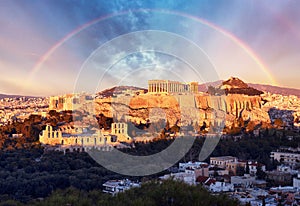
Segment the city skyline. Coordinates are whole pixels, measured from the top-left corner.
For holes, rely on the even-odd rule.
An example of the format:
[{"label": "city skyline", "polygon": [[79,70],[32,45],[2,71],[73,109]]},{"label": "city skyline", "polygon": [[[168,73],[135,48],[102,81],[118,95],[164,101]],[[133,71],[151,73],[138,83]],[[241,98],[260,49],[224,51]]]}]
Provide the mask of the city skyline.
[{"label": "city skyline", "polygon": [[[87,89],[89,92],[116,85],[128,84],[145,87],[145,79],[173,79],[177,80],[206,82],[227,79],[231,76],[237,76],[246,82],[268,84],[296,88],[300,88],[298,78],[300,74],[299,65],[300,24],[298,8],[299,3],[295,1],[268,1],[260,2],[255,0],[246,2],[232,1],[212,1],[170,1],[157,3],[142,1],[131,2],[123,1],[99,1],[95,2],[81,1],[70,2],[66,1],[55,2],[51,1],[37,2],[36,1],[0,1],[0,25],[3,31],[0,35],[1,45],[0,49],[1,87],[0,93],[44,96],[73,92]],[[175,36],[199,47],[199,53],[191,53],[191,57],[196,59],[200,56],[202,68],[196,68],[201,74],[207,70],[215,70],[213,75],[209,75],[202,79],[195,76],[187,62],[172,53],[176,50],[188,50],[176,47],[170,52],[162,52],[155,50],[148,50],[144,43],[133,53],[114,58],[110,68],[98,66],[81,77],[80,75],[89,59],[97,50],[113,40],[140,31],[156,31],[165,32],[164,35]],[[83,82],[98,82],[74,89],[78,82],[78,77],[82,78]],[[159,43],[166,44],[166,39],[162,38]],[[110,55],[108,50],[101,51]],[[144,36],[138,40],[144,41]]]}]

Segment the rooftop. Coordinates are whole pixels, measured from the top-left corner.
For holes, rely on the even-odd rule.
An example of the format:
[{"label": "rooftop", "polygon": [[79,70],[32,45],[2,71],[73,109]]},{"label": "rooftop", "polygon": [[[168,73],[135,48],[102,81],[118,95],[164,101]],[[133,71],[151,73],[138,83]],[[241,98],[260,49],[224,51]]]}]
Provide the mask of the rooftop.
[{"label": "rooftop", "polygon": [[229,156],[221,156],[217,157],[210,157],[210,159],[214,159],[223,160],[235,159],[237,157]]}]

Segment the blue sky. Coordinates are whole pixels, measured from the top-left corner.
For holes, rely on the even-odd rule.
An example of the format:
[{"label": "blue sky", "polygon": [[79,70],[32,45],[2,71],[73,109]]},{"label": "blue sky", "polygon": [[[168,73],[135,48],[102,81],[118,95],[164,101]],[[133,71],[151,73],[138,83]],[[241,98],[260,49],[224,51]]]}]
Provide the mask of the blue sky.
[{"label": "blue sky", "polygon": [[[26,0],[1,0],[0,5],[0,70],[2,74],[0,78],[0,92],[14,94],[43,95],[50,95],[85,90],[91,92],[119,84],[129,84],[139,86],[147,86],[147,79],[156,78],[177,79],[181,81],[197,81],[202,82],[228,78],[232,76],[237,76],[247,82],[253,82],[279,85],[289,87],[300,88],[300,84],[298,80],[300,76],[300,16],[299,12],[300,2],[293,0],[269,0],[261,1],[257,0],[243,1],[226,0],[188,1],[116,1]],[[149,51],[150,46],[144,33],[139,33],[134,41],[129,39],[133,37],[132,33],[149,30],[162,32],[161,36],[152,39],[158,45],[152,47],[157,50]],[[113,51],[104,61],[110,59],[110,64],[103,64],[95,56],[111,51],[101,49],[104,44]],[[121,49],[128,43],[132,43],[130,53],[124,53]],[[123,38],[122,46],[112,44],[116,38]],[[184,45],[178,45],[179,41],[185,41]],[[193,45],[198,47],[197,51],[192,50]],[[109,69],[102,66],[109,65]],[[208,71],[212,75],[205,75]],[[182,58],[187,53],[188,57]]]}]

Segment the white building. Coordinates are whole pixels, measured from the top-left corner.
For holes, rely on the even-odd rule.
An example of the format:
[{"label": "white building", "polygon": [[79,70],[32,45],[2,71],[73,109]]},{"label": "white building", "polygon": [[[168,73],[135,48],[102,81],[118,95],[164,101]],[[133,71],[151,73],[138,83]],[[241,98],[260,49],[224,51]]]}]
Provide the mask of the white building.
[{"label": "white building", "polygon": [[300,160],[300,154],[298,153],[281,152],[271,152],[271,156],[270,154],[271,159],[276,160],[280,162],[282,162],[292,166],[298,164],[299,164]]},{"label": "white building", "polygon": [[208,166],[208,164],[204,162],[194,162],[190,161],[186,163],[179,163],[179,171],[183,171],[182,172],[186,170],[186,168],[190,168],[194,169],[206,166]]},{"label": "white building", "polygon": [[234,191],[234,185],[229,183],[221,182],[214,182],[216,183],[212,183],[209,187],[209,190],[213,192],[230,192]]},{"label": "white building", "polygon": [[246,174],[243,176],[231,176],[231,184],[235,185],[233,186],[238,186],[246,188],[250,187],[255,181],[255,177],[248,175],[250,174]]},{"label": "white building", "polygon": [[[256,162],[250,162],[248,163],[249,167],[249,173],[254,175],[257,173],[257,169],[260,165],[262,171],[266,172],[264,171],[266,171],[266,166],[260,163]],[[245,168],[246,170],[246,166],[245,164]]]},{"label": "white building", "polygon": [[228,163],[237,162],[237,158],[232,156],[222,156],[218,157],[210,157],[210,163],[212,166],[216,166],[220,168],[226,168],[226,167]]},{"label": "white building", "polygon": [[300,174],[298,174],[296,178],[293,178],[293,187],[299,189],[300,189]]},{"label": "white building", "polygon": [[195,174],[191,173],[183,172],[178,172],[180,173],[175,173],[167,174],[163,176],[162,176],[159,178],[163,180],[172,179],[185,182],[187,184],[191,185],[195,185],[196,183],[196,179]]},{"label": "white building", "polygon": [[112,195],[115,195],[120,192],[124,192],[126,190],[136,187],[140,187],[140,183],[136,183],[129,181],[131,180],[126,179],[124,180],[110,180],[104,183],[103,186],[104,187],[103,191],[104,193],[108,193]]}]

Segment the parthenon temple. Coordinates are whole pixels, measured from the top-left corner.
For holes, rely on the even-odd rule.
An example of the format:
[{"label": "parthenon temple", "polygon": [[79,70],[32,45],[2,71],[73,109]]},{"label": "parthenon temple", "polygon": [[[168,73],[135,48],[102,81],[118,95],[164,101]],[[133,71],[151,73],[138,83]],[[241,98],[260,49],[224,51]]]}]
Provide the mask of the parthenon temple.
[{"label": "parthenon temple", "polygon": [[148,92],[151,93],[198,93],[198,82],[182,83],[178,81],[164,80],[149,80],[148,83]]}]

